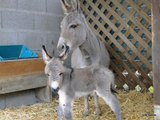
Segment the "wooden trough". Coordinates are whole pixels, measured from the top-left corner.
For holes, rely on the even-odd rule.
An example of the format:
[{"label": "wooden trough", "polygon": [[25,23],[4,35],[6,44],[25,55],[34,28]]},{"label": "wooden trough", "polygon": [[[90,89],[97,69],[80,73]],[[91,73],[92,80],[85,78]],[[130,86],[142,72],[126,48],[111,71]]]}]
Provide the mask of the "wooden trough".
[{"label": "wooden trough", "polygon": [[51,99],[49,86],[48,88],[47,84],[47,79],[45,75],[44,74],[44,64],[42,60],[43,59],[37,58],[35,59],[27,59],[23,60],[13,61],[0,62],[0,108],[2,109],[8,107],[26,105],[30,105],[39,102],[49,102]]}]

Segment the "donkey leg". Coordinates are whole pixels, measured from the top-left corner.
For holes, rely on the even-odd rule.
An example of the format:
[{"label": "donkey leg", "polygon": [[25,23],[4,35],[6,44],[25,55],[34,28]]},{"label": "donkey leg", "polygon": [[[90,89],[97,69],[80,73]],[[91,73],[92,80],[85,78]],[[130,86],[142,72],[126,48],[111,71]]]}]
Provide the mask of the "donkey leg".
[{"label": "donkey leg", "polygon": [[57,112],[58,114],[58,120],[63,120],[63,111],[61,105],[59,105],[58,108]]},{"label": "donkey leg", "polygon": [[64,108],[64,114],[65,120],[72,120],[72,108],[71,103],[67,103]]},{"label": "donkey leg", "polygon": [[83,116],[86,117],[88,115],[89,111],[89,106],[88,99],[88,95],[86,96],[84,96],[84,109]]},{"label": "donkey leg", "polygon": [[[59,105],[60,103],[59,111],[60,109],[59,114],[59,118],[63,118],[64,117],[65,119],[66,120],[72,120],[72,104],[71,106],[73,98],[69,97],[71,96],[66,95],[66,93],[62,91],[59,91]],[[62,114],[63,117],[61,117],[61,115],[62,113],[63,115]]]},{"label": "donkey leg", "polygon": [[119,104],[117,99],[116,96],[109,91],[109,92],[102,90],[104,91],[97,91],[97,94],[101,97],[103,98],[107,105],[108,103],[109,106],[115,114],[116,116],[116,120],[122,120],[122,118]]},{"label": "donkey leg", "polygon": [[101,113],[100,108],[99,109],[98,97],[95,91],[94,95],[94,99],[95,109],[95,113],[98,117]]}]

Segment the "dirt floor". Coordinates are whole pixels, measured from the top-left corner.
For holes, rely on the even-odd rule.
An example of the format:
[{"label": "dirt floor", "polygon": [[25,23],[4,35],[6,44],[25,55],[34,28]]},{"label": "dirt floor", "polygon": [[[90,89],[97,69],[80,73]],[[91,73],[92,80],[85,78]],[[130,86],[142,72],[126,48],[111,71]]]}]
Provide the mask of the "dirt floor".
[{"label": "dirt floor", "polygon": [[[147,93],[143,93],[132,91],[128,93],[121,91],[120,90],[118,95],[117,95],[120,102],[122,112],[123,120],[153,120],[153,98],[151,94]],[[51,103],[45,103],[37,104],[30,106],[23,106],[19,108],[8,108],[4,110],[0,110],[0,120],[55,120],[57,119],[56,112],[56,107],[58,103],[58,100],[54,99]],[[103,114],[99,117],[98,118],[95,114],[94,116],[94,108],[93,101],[94,100],[90,99],[90,104],[91,106],[89,116],[84,119],[87,120],[115,120],[115,116],[114,115],[108,106],[107,107],[102,99],[100,99],[100,105],[102,113]],[[74,103],[73,114],[73,119],[76,120],[83,120],[82,116],[83,108],[83,98],[79,98],[81,99],[77,99]]]}]

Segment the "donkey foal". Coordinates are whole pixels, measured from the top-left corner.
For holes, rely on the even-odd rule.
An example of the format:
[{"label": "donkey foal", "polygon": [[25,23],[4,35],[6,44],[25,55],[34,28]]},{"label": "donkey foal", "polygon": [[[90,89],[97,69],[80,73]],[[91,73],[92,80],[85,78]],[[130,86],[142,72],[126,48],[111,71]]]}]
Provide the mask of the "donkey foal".
[{"label": "donkey foal", "polygon": [[85,68],[82,68],[72,69],[64,67],[62,62],[60,58],[56,58],[48,56],[45,49],[42,49],[42,53],[43,59],[46,64],[45,69],[45,74],[49,76],[48,77],[50,85],[53,89],[59,89],[58,93],[59,95],[58,119],[58,120],[62,120],[64,116],[65,120],[72,120],[72,103],[75,98],[85,96],[95,92],[98,96],[103,98],[104,100],[109,106],[115,114],[116,116],[116,120],[122,120],[121,115],[120,109],[118,101],[116,97],[113,93],[114,89],[114,76],[112,72],[107,68],[97,65],[92,65]]}]

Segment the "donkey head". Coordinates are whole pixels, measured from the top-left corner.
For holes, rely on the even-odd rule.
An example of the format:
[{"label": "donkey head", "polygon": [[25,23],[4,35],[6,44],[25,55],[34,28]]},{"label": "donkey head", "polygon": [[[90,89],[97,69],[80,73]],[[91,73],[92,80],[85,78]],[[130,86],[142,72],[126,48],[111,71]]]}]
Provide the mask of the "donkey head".
[{"label": "donkey head", "polygon": [[63,74],[65,69],[63,65],[63,61],[59,58],[57,58],[49,56],[44,46],[42,48],[42,57],[45,64],[46,64],[45,69],[45,73],[48,77],[49,81],[49,84],[51,87],[52,88],[55,90],[59,89],[62,83],[63,79]]},{"label": "donkey head", "polygon": [[61,32],[57,47],[59,51],[60,52],[61,52],[60,56],[63,56],[69,52],[74,50],[79,46],[83,44],[86,39],[86,30],[87,28],[85,18],[80,8],[80,5],[79,0],[73,0],[70,6],[65,0],[61,0],[62,7],[63,9],[65,14],[66,14],[61,23]]}]

